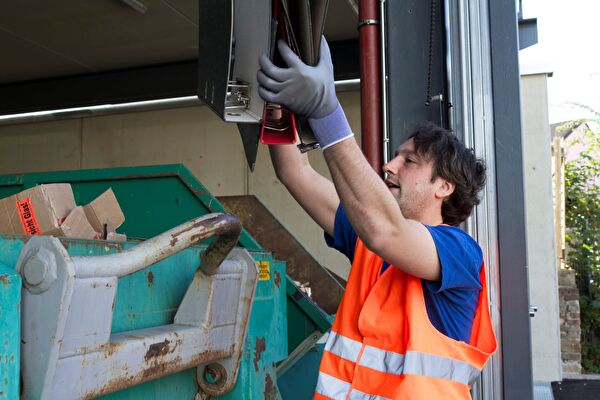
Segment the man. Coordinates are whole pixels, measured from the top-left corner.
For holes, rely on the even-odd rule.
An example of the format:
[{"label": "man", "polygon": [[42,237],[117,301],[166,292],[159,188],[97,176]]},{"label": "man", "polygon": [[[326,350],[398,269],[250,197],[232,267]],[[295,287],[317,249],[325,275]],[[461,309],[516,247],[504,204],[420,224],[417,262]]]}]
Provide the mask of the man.
[{"label": "man", "polygon": [[324,351],[315,395],[315,399],[470,399],[469,390],[488,358],[497,348],[490,320],[482,252],[476,242],[456,226],[470,215],[485,181],[485,166],[450,133],[431,124],[420,127],[398,150],[394,159],[382,167],[387,176],[383,182],[368,164],[356,142],[335,94],[332,63],[327,43],[322,39],[320,63],[315,67],[306,66],[281,40],[277,46],[288,68],[278,68],[262,54],[258,74],[259,92],[266,101],[278,103],[307,118],[320,144],[334,183],[312,170],[306,156],[299,153],[295,146],[270,146],[270,152],[277,176],[297,201],[324,230],[329,245],[345,253],[352,262],[348,283]]}]

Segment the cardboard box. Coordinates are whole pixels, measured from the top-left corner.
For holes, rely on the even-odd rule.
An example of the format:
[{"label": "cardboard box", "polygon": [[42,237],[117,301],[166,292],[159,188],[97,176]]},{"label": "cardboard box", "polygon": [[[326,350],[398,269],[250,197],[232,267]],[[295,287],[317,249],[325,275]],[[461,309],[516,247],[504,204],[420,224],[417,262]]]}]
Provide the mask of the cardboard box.
[{"label": "cardboard box", "polygon": [[60,229],[62,232],[62,236],[73,238],[86,239],[99,239],[100,235],[91,225],[86,217],[83,207],[77,205],[69,214],[63,223],[61,224]]},{"label": "cardboard box", "polygon": [[125,242],[127,241],[127,237],[125,234],[121,234],[114,232],[108,232],[106,239],[107,241],[120,242]]},{"label": "cardboard box", "polygon": [[110,231],[113,231],[123,224],[125,217],[112,190],[110,188],[90,203],[84,206],[84,211],[89,222],[95,231],[104,235]]},{"label": "cardboard box", "polygon": [[117,241],[127,240],[125,235],[118,234],[114,231],[124,222],[125,218],[113,192],[110,188],[86,206],[76,206],[72,190],[70,184],[48,184],[37,186],[4,199],[0,199],[0,234],[52,235],[83,239],[107,239]]},{"label": "cardboard box", "polygon": [[0,234],[24,234],[33,235],[37,234],[52,235],[62,235],[61,225],[75,206],[75,201],[70,184],[48,184],[37,186],[0,200]]}]

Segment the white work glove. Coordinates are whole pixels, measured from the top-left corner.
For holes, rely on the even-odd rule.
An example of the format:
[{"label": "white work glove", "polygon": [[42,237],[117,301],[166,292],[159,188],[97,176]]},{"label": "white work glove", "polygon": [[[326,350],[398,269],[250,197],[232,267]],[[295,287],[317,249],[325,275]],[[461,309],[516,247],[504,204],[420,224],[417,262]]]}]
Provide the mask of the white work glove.
[{"label": "white work glove", "polygon": [[268,102],[282,105],[297,114],[307,118],[322,118],[332,113],[338,107],[338,100],[335,93],[333,67],[330,52],[326,40],[322,36],[319,63],[314,67],[306,65],[288,46],[282,39],[278,41],[278,50],[289,68],[282,68],[275,66],[263,53],[259,59],[260,69],[257,74],[259,85],[258,90],[261,97]]}]

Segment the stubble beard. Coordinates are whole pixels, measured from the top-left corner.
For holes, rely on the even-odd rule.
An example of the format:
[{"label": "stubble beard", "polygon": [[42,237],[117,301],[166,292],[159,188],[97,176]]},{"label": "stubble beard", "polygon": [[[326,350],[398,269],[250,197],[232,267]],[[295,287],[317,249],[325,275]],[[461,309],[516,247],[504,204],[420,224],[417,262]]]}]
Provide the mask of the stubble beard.
[{"label": "stubble beard", "polygon": [[409,199],[406,198],[405,193],[403,193],[402,188],[400,185],[395,195],[396,201],[400,209],[400,210],[405,218],[411,218],[412,212],[412,208]]},{"label": "stubble beard", "polygon": [[424,196],[420,195],[421,193],[414,192],[411,197],[407,193],[402,191],[402,188],[400,187],[397,195],[396,200],[399,206],[400,210],[405,218],[410,219],[419,220],[423,206]]}]

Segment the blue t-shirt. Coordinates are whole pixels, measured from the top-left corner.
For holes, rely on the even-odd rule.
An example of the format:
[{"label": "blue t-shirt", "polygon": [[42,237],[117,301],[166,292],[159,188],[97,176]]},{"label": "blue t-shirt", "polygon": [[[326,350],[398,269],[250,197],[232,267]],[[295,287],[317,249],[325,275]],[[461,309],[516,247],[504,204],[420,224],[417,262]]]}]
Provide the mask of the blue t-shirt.
[{"label": "blue t-shirt", "polygon": [[[478,302],[479,294],[482,288],[479,277],[483,259],[481,248],[468,234],[459,228],[445,225],[433,226],[424,225],[431,234],[437,250],[441,266],[441,281],[434,281],[422,280],[425,302],[429,318],[434,327],[445,335],[454,339],[469,342],[470,338],[472,325]],[[325,237],[327,244],[345,254],[352,262],[357,239],[357,235],[340,204],[335,217],[333,238],[325,232]],[[381,273],[390,265],[384,261]]]}]

